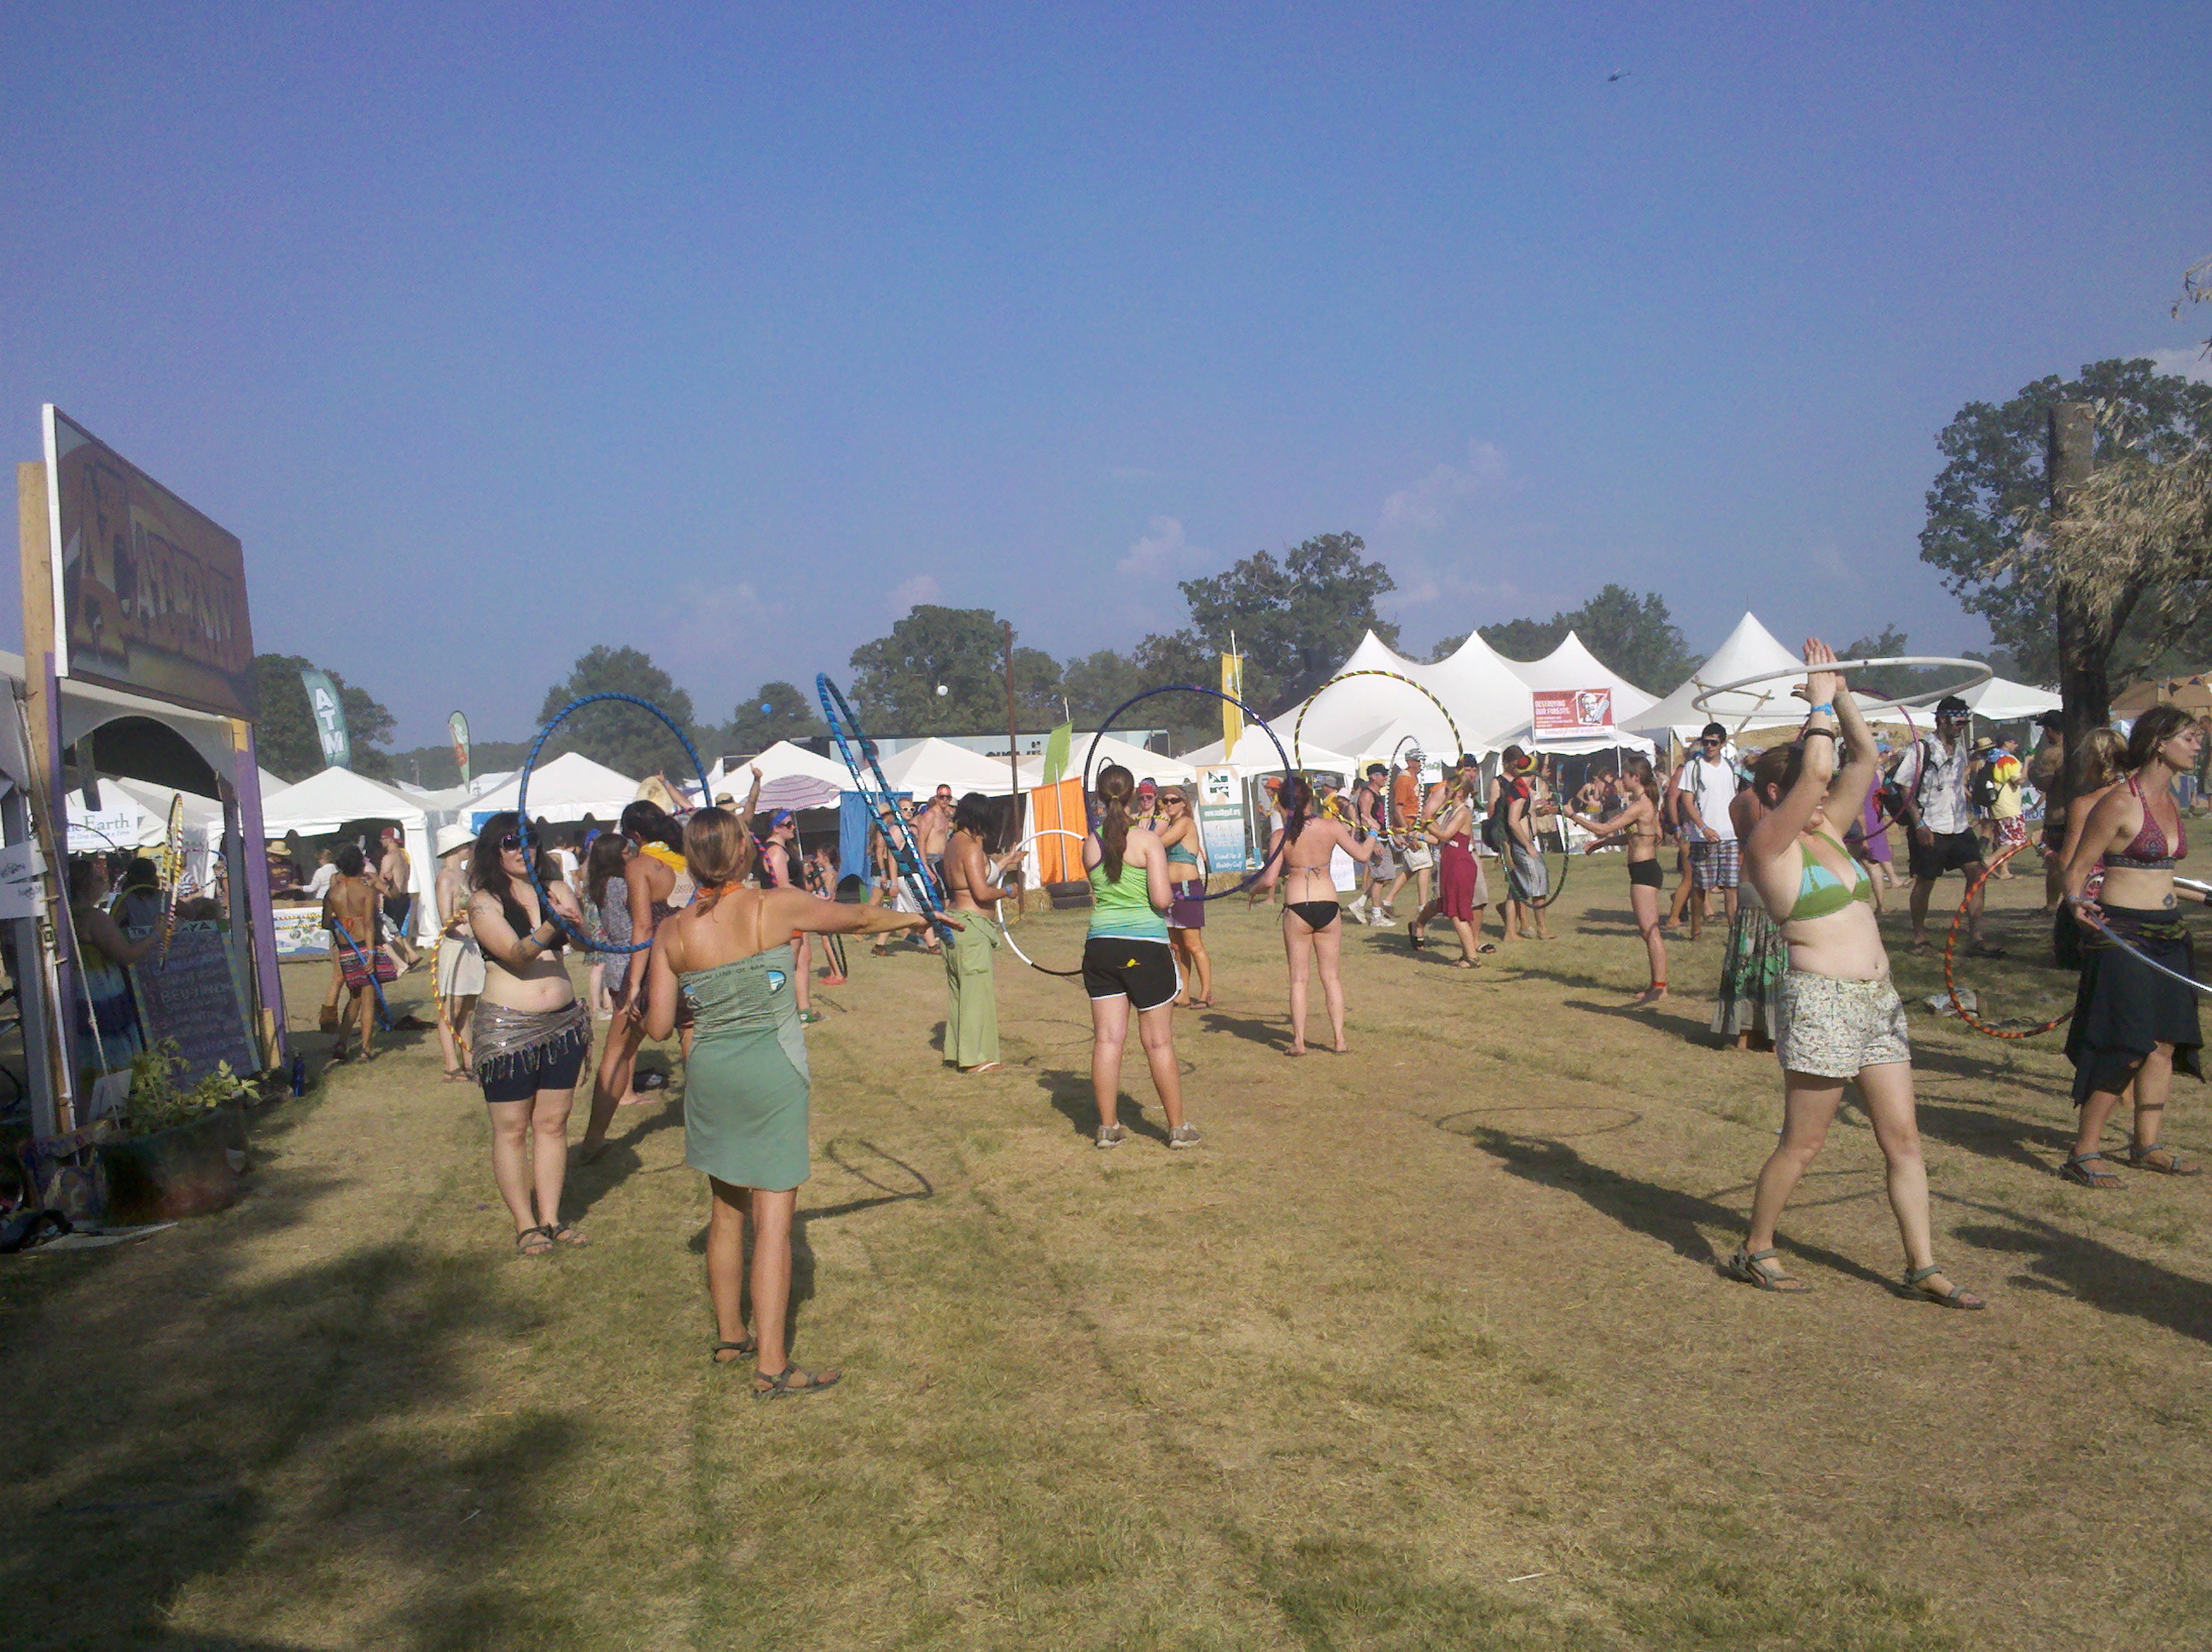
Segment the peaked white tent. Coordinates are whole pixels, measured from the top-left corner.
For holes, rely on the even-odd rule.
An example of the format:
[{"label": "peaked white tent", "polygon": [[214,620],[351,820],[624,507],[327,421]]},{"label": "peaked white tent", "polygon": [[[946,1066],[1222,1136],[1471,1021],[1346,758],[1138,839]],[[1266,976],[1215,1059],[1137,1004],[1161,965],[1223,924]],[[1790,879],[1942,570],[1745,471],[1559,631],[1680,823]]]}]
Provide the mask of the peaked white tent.
[{"label": "peaked white tent", "polygon": [[1747,610],[1720,647],[1685,683],[1638,716],[1619,720],[1635,732],[1656,735],[1670,732],[1687,740],[1707,723],[1717,721],[1732,731],[1793,726],[1803,719],[1803,702],[1791,695],[1794,679],[1783,677],[1753,689],[1716,697],[1704,712],[1691,703],[1709,688],[1767,671],[1788,669],[1803,673],[1802,657],[1785,647]]},{"label": "peaked white tent", "polygon": [[893,790],[920,794],[933,791],[939,785],[949,786],[956,797],[973,791],[993,796],[1006,796],[1015,790],[1015,780],[1004,757],[994,758],[932,736],[881,760],[882,770]]},{"label": "peaked white tent", "polygon": [[[1121,763],[1139,780],[1150,777],[1163,785],[1188,785],[1195,780],[1196,771],[1188,760],[1170,756],[1108,733],[1096,738],[1097,755],[1088,759],[1092,766],[1085,781],[1094,779],[1097,770],[1110,763]],[[1091,750],[1093,737],[1078,733],[1072,738],[1066,779],[1074,776]],[[1041,755],[1022,763],[1020,770],[1021,783],[1025,789],[1042,786],[1043,759]]]},{"label": "peaked white tent", "polygon": [[[580,753],[571,751],[538,766],[530,774],[526,801],[531,817],[555,823],[574,823],[589,816],[602,823],[612,823],[637,795],[637,782]],[[478,826],[489,814],[514,810],[522,792],[520,771],[501,784],[466,804],[471,823]]]},{"label": "peaked white tent", "polygon": [[2063,709],[2062,697],[2056,693],[1992,676],[1989,681],[1961,695],[1974,716],[1985,720],[2001,722],[2027,720]]},{"label": "peaked white tent", "polygon": [[[388,820],[400,825],[413,868],[414,893],[426,895],[435,875],[431,816],[418,801],[395,789],[343,768],[329,768],[263,800],[263,825],[268,836],[281,836],[292,830],[308,836],[335,833],[351,822]],[[434,932],[435,921],[428,901],[417,898],[413,914],[413,932],[419,936]]]},{"label": "peaked white tent", "polygon": [[1611,689],[1615,724],[1622,725],[1647,711],[1657,702],[1653,695],[1609,670],[1591,653],[1575,632],[1571,631],[1552,653],[1534,662],[1503,661],[1530,689],[1553,691]]},{"label": "peaked white tent", "polygon": [[852,780],[840,759],[823,756],[784,739],[746,761],[731,766],[719,757],[708,775],[713,795],[732,794],[741,807],[751,785],[751,768],[760,768],[763,781],[758,806],[763,811],[813,809],[836,806],[842,793],[852,789]]},{"label": "peaked white tent", "polygon": [[[1284,765],[1265,732],[1248,724],[1233,751],[1224,752],[1223,743],[1218,740],[1183,755],[1181,762],[1193,768],[1227,764],[1249,775],[1282,772]],[[1346,772],[1353,766],[1355,757],[1335,749],[1319,747],[1310,738],[1302,744],[1305,767],[1313,769]],[[1285,732],[1281,744],[1285,753],[1291,750],[1291,742]]]}]

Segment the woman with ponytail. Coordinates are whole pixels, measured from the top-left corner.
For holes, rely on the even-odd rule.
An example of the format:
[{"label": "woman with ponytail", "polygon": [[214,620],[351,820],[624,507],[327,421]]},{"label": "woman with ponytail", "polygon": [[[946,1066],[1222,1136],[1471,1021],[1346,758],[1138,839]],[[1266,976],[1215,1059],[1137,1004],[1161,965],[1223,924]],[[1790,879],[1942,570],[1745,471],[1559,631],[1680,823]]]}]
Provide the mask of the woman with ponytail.
[{"label": "woman with ponytail", "polygon": [[1349,1053],[1345,1038],[1345,1001],[1339,969],[1341,935],[1340,908],[1331,869],[1333,853],[1340,847],[1357,862],[1366,862],[1375,851],[1374,841],[1359,841],[1351,829],[1337,819],[1315,817],[1312,786],[1302,774],[1285,774],[1279,792],[1284,817],[1269,846],[1268,869],[1255,886],[1255,893],[1271,890],[1281,880],[1285,891],[1282,930],[1288,968],[1292,1037],[1287,1055],[1304,1056],[1310,972],[1318,965],[1336,1054]]},{"label": "woman with ponytail", "polygon": [[[644,1021],[646,1036],[665,1040],[676,1027],[681,1000],[695,1028],[686,1076],[685,1163],[708,1175],[713,1197],[706,1251],[708,1285],[720,1339],[711,1356],[718,1364],[754,1358],[753,1394],[764,1398],[817,1393],[836,1383],[838,1372],[805,1370],[788,1363],[786,1329],[792,1266],[790,1239],[797,1187],[807,1178],[809,1079],[804,1032],[797,1011],[794,937],[810,933],[884,933],[920,929],[928,920],[876,906],[839,904],[791,887],[750,887],[750,842],[738,815],[713,806],[691,815],[683,831],[686,871],[698,894],[691,904],[662,918],[653,937]],[[747,1335],[742,1317],[744,1222],[749,1216],[754,1230],[751,1279],[755,1333]]]},{"label": "woman with ponytail", "polygon": [[1121,1067],[1130,1011],[1136,1011],[1140,1042],[1170,1128],[1168,1146],[1178,1150],[1197,1145],[1200,1134],[1183,1119],[1179,1069],[1172,1042],[1172,1006],[1181,987],[1165,919],[1174,896],[1165,847],[1157,833],[1131,830],[1134,776],[1122,765],[1109,764],[1099,772],[1096,784],[1101,808],[1097,828],[1085,839],[1083,853],[1093,896],[1093,909],[1083,957],[1083,980],[1091,1005],[1094,1033],[1092,1079],[1100,1121],[1095,1145],[1103,1151],[1116,1148],[1127,1137],[1117,1116]]}]

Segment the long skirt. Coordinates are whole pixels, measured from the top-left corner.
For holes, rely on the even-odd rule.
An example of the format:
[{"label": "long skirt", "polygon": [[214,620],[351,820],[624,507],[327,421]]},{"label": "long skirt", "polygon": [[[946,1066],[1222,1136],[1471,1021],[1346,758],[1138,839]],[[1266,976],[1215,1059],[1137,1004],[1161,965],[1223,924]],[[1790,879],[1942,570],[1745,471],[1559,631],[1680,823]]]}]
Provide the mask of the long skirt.
[{"label": "long skirt", "polygon": [[1779,929],[1759,901],[1747,890],[1739,901],[1736,915],[1731,925],[1711,1029],[1730,1039],[1751,1031],[1773,1037],[1776,1028],[1774,1007],[1779,984],[1789,966],[1789,947]]},{"label": "long skirt", "polygon": [[[2117,1093],[2125,1086],[2135,1069],[2159,1042],[2172,1044],[2174,1068],[2203,1080],[2199,1053],[2203,1043],[2196,990],[2160,973],[2093,930],[2081,934],[2082,971],[2065,1049],[2075,1069],[2072,1095],[2078,1107],[2094,1092]],[[2185,976],[2196,977],[2191,938],[2179,920],[2168,912],[2104,907],[2106,921],[2139,951]]]}]

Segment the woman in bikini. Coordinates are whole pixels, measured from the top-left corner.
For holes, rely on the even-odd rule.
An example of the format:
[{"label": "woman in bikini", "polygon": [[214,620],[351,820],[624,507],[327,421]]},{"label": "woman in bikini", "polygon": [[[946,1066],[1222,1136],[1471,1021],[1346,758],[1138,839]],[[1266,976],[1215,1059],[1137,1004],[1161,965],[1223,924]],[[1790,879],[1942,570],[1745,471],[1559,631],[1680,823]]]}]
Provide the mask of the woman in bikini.
[{"label": "woman in bikini", "polygon": [[1480,940],[1481,917],[1487,902],[1486,880],[1473,847],[1474,793],[1479,782],[1479,771],[1471,767],[1460,771],[1458,782],[1442,804],[1442,812],[1425,825],[1424,835],[1436,848],[1438,875],[1438,896],[1418,913],[1409,925],[1409,935],[1416,950],[1426,946],[1423,927],[1440,914],[1449,920],[1462,950],[1453,968],[1474,969],[1483,945]]},{"label": "woman in bikini", "polygon": [[[809,1175],[809,1077],[804,1032],[796,1015],[794,936],[805,933],[886,933],[915,930],[927,920],[877,906],[824,902],[796,887],[750,887],[752,842],[739,817],[715,806],[692,814],[684,832],[688,882],[695,882],[699,898],[659,922],[650,956],[643,1031],[665,1040],[682,1019],[696,1024],[696,1039],[687,1065],[684,1163],[708,1175],[712,1200],[706,1245],[707,1273],[718,1340],[710,1357],[719,1365],[753,1360],[752,1393],[761,1399],[817,1394],[837,1383],[837,1371],[805,1370],[789,1363],[787,1333],[796,1189]],[[755,1327],[748,1335],[742,1314],[746,1273],[743,1231],[749,1218],[753,1233],[750,1283]]]},{"label": "woman in bikini", "polygon": [[495,1180],[514,1224],[516,1248],[523,1256],[544,1255],[558,1243],[581,1245],[585,1237],[559,1218],[568,1151],[566,1134],[573,1094],[592,1042],[590,1011],[576,998],[562,956],[567,936],[553,914],[580,924],[581,908],[548,859],[539,866],[551,911],[542,906],[529,878],[516,815],[507,811],[489,817],[477,837],[471,860],[469,922],[485,960],[485,980],[471,1023],[471,1064],[490,1114]]},{"label": "woman in bikini", "polygon": [[1165,850],[1173,899],[1167,917],[1169,937],[1176,957],[1185,992],[1176,1001],[1176,1007],[1211,1008],[1211,966],[1203,933],[1206,912],[1205,875],[1200,833],[1187,796],[1180,788],[1170,787],[1163,795],[1164,815],[1157,833]]},{"label": "woman in bikini", "polygon": [[1099,1120],[1096,1147],[1114,1150],[1126,1140],[1126,1129],[1118,1121],[1119,1078],[1130,1013],[1136,1012],[1141,1044],[1169,1127],[1168,1146],[1173,1151],[1194,1147],[1200,1137],[1183,1115],[1179,1066],[1173,1047],[1172,1005],[1179,992],[1174,956],[1163,914],[1172,902],[1165,849],[1156,834],[1135,829],[1130,809],[1135,782],[1128,768],[1109,763],[1097,774],[1100,821],[1083,845],[1083,857],[1094,901],[1082,961],[1083,981],[1091,1011],[1094,1035],[1091,1074]]},{"label": "woman in bikini", "polygon": [[[2197,990],[2116,945],[2106,932],[2185,979],[2196,976],[2191,938],[2179,921],[2173,871],[2188,849],[2174,788],[2181,775],[2196,771],[2203,747],[2203,728],[2182,709],[2163,703],[2145,712],[2130,731],[2126,753],[2127,778],[2091,805],[2077,796],[2073,808],[2081,824],[2065,869],[2066,898],[2081,922],[2082,969],[2065,1051],[2076,1071],[2072,1095],[2080,1112],[2078,1138],[2060,1173],[2078,1185],[2107,1188],[2119,1182],[2100,1145],[2106,1124],[2132,1083],[2134,1127],[2127,1161],[2135,1168],[2171,1175],[2195,1175],[2199,1168],[2158,1143],[2175,1068],[2203,1079]],[[2102,889],[2092,895],[2087,884],[2100,861],[2105,872]]]},{"label": "woman in bikini", "polygon": [[1662,1000],[1667,997],[1667,956],[1660,924],[1659,903],[1665,880],[1658,859],[1660,793],[1650,760],[1640,756],[1630,758],[1624,768],[1623,810],[1602,822],[1578,814],[1569,814],[1575,824],[1593,835],[1583,853],[1589,854],[1612,838],[1624,839],[1632,913],[1648,951],[1650,977],[1649,987],[1634,1001],[1640,1005]]},{"label": "woman in bikini", "polygon": [[1844,849],[1835,829],[1856,817],[1875,773],[1874,738],[1824,643],[1810,639],[1804,647],[1810,713],[1798,741],[1762,753],[1753,770],[1753,787],[1767,809],[1743,847],[1744,870],[1762,902],[1780,918],[1791,960],[1778,992],[1777,1052],[1784,1071],[1784,1119],[1782,1137],[1758,1175],[1747,1240],[1725,1264],[1729,1275],[1769,1291],[1801,1292],[1807,1289],[1776,1260],[1775,1229],[1787,1200],[1820,1151],[1850,1079],[1855,1078],[1886,1163],[1888,1196],[1907,1256],[1906,1291],[1954,1309],[1981,1309],[1984,1300],[1948,1279],[1934,1260],[1927,1180],[1917,1127],[1906,1023],[1872,908],[1870,878]]},{"label": "woman in bikini", "polygon": [[1313,793],[1303,774],[1285,774],[1279,790],[1284,821],[1272,835],[1268,870],[1255,886],[1255,898],[1282,884],[1285,901],[1281,924],[1288,969],[1292,1037],[1286,1054],[1296,1058],[1308,1054],[1305,1039],[1310,972],[1318,966],[1336,1054],[1349,1054],[1345,1039],[1345,998],[1340,974],[1340,912],[1331,871],[1332,853],[1341,847],[1355,862],[1364,863],[1373,854],[1373,841],[1360,841],[1350,827],[1334,818],[1312,818]]}]

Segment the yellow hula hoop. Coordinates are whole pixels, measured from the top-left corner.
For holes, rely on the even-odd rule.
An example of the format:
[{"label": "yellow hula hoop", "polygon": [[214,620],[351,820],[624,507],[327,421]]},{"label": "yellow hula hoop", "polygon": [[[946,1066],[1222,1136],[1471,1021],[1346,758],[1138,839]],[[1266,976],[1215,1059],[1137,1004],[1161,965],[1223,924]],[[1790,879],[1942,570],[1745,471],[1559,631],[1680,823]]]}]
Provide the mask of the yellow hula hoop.
[{"label": "yellow hula hoop", "polygon": [[1304,720],[1312,704],[1334,685],[1360,677],[1383,677],[1413,689],[1428,699],[1444,718],[1450,736],[1454,758],[1466,750],[1455,720],[1442,701],[1423,684],[1400,673],[1377,668],[1364,668],[1340,673],[1322,683],[1302,706],[1293,728],[1292,762],[1299,770],[1304,771],[1301,738]]}]

